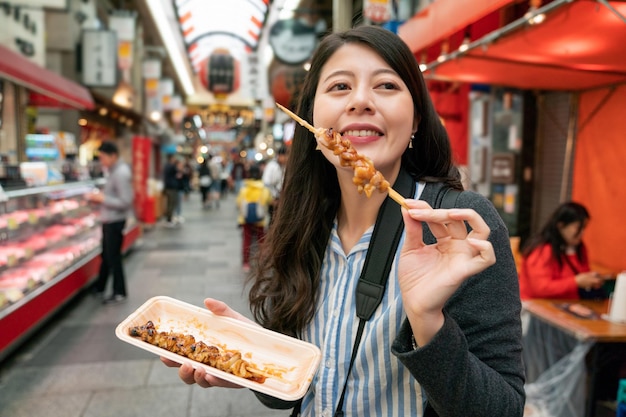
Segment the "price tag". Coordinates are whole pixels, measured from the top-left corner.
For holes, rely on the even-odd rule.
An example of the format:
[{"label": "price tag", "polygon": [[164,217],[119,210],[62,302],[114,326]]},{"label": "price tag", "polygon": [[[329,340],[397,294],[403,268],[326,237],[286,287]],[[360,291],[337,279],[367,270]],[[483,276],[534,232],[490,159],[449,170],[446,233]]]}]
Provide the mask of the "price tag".
[{"label": "price tag", "polygon": [[28,220],[29,224],[34,225],[38,224],[39,218],[37,214],[33,212],[29,212],[28,215]]},{"label": "price tag", "polygon": [[17,230],[19,226],[19,225],[16,218],[12,217],[9,217],[7,220],[7,228],[10,230]]},{"label": "price tag", "polygon": [[33,257],[34,253],[34,250],[32,248],[28,247],[26,248],[25,249],[25,259],[29,259]]},{"label": "price tag", "polygon": [[16,265],[17,263],[17,258],[14,254],[10,254],[7,258],[7,265],[8,267],[12,267]]}]

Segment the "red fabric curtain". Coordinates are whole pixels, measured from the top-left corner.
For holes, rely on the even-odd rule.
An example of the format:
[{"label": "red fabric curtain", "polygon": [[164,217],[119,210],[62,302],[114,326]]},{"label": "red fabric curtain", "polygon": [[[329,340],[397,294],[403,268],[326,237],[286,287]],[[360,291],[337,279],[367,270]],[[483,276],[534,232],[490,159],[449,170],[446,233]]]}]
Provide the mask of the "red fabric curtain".
[{"label": "red fabric curtain", "polygon": [[454,162],[460,165],[467,165],[468,157],[468,121],[470,84],[454,83],[432,81],[428,83],[428,88],[436,111],[443,122],[451,142],[453,154]]},{"label": "red fabric curtain", "polygon": [[580,97],[578,128],[574,165],[572,199],[586,206],[590,212],[591,219],[585,235],[585,240],[589,248],[591,264],[604,271],[618,272],[626,269],[626,227],[624,223],[626,208],[626,183],[625,179],[626,161],[626,119],[623,114],[626,107],[626,85],[621,85],[614,90],[604,89],[582,93]]}]

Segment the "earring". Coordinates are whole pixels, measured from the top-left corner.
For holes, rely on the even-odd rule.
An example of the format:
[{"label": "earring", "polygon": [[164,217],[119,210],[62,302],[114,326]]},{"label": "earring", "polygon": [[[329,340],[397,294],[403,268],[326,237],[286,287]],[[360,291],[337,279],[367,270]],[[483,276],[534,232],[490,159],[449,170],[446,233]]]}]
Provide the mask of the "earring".
[{"label": "earring", "polygon": [[410,138],[408,148],[411,149],[413,148],[413,141],[415,137],[415,134],[412,134]]}]

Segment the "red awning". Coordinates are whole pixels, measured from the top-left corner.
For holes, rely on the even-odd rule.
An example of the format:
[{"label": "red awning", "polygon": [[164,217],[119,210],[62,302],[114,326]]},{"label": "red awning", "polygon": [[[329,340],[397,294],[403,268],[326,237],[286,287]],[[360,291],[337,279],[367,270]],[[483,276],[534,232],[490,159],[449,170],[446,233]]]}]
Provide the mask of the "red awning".
[{"label": "red awning", "polygon": [[26,58],[4,46],[0,45],[0,77],[25,87],[31,91],[31,104],[52,107],[83,109],[94,109],[94,102],[88,90],[80,85],[32,62]]},{"label": "red awning", "polygon": [[[423,74],[426,78],[473,83],[481,83],[527,89],[554,90],[581,90],[626,82],[626,54],[623,49],[626,42],[626,23],[605,5],[593,0],[579,0],[564,4],[548,14],[544,22],[537,25],[527,25],[511,33],[504,33],[492,43],[472,49],[465,54],[440,64],[436,64]],[[609,1],[610,5],[622,16],[626,16],[626,1]]]},{"label": "red awning", "polygon": [[473,0],[469,1],[449,0],[438,0],[416,14],[409,20],[401,25],[398,30],[398,34],[409,46],[414,53],[421,51],[459,31],[463,31],[469,25],[516,0]]}]

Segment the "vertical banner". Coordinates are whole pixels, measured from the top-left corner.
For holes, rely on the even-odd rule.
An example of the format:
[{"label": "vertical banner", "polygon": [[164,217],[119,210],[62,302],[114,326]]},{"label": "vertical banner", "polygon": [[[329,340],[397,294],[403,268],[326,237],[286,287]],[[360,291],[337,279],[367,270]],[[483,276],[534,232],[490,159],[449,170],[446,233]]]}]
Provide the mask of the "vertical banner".
[{"label": "vertical banner", "polygon": [[125,14],[121,12],[118,14],[115,13],[109,16],[109,25],[110,29],[116,32],[118,42],[117,46],[118,56],[118,68],[124,73],[131,68],[133,60],[133,43],[135,39],[135,14]]},{"label": "vertical banner", "polygon": [[82,34],[82,80],[84,85],[92,87],[113,87],[117,85],[117,39],[115,31],[95,30],[84,30]]},{"label": "vertical banner", "polygon": [[152,217],[152,214],[147,212],[148,183],[149,171],[149,164],[152,146],[152,142],[149,137],[134,136],[132,142],[132,163],[133,177],[134,199],[134,205],[136,216],[139,221],[143,222]]},{"label": "vertical banner", "polygon": [[161,113],[163,108],[159,87],[159,83],[162,73],[162,65],[160,60],[154,59],[148,59],[143,62],[142,67],[142,73],[144,81],[145,104],[144,107],[145,114],[148,118],[152,118],[154,113]]}]

